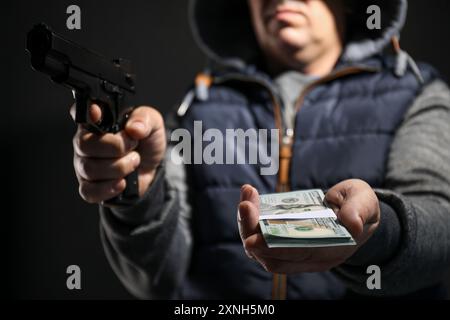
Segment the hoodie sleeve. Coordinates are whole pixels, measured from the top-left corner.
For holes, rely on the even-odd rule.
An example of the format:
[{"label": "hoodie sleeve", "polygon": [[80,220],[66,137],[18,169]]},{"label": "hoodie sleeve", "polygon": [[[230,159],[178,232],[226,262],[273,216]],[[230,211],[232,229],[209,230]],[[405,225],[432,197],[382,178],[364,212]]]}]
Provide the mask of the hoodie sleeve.
[{"label": "hoodie sleeve", "polygon": [[[139,202],[134,207],[119,210],[100,207],[100,229],[102,241],[107,258],[115,273],[130,293],[141,299],[168,299],[177,298],[180,286],[185,276],[189,264],[192,244],[190,225],[190,218],[191,210],[187,198],[187,185],[185,179],[185,168],[181,165],[177,165],[166,159],[164,165],[159,169],[155,178],[149,189]],[[169,149],[167,154],[171,154]]]},{"label": "hoodie sleeve", "polygon": [[[444,82],[437,80],[426,87],[409,110],[394,139],[388,159],[385,189],[375,190],[380,201],[382,214],[380,226],[371,239],[358,250],[356,259],[352,258],[335,270],[351,289],[359,294],[389,296],[405,295],[429,287],[442,281],[450,266],[450,90]],[[366,282],[369,275],[365,272],[370,264],[377,264],[381,271],[381,290],[368,290]],[[381,260],[373,257],[384,257]]]}]

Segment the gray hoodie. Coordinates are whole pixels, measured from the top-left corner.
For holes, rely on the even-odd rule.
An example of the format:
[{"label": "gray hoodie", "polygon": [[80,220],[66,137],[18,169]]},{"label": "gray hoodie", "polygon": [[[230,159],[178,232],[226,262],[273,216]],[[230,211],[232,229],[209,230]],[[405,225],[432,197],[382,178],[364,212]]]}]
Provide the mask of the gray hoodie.
[{"label": "gray hoodie", "polygon": [[[450,265],[450,91],[446,84],[438,80],[426,86],[407,112],[393,142],[387,163],[386,190],[376,190],[382,212],[380,226],[370,240],[348,261],[334,270],[349,289],[360,294],[386,296],[396,296],[408,294],[431,286],[441,281]],[[135,207],[119,210],[112,210],[101,207],[101,235],[107,257],[119,278],[131,293],[140,298],[179,298],[179,289],[186,276],[192,250],[190,218],[193,213],[188,199],[189,185],[183,166],[176,165],[167,158],[150,188]],[[245,2],[240,0],[216,0],[211,6],[211,0],[191,1],[190,19],[195,39],[206,55],[216,64],[236,69],[243,68],[257,56],[258,50],[250,24]],[[341,59],[356,62],[380,52],[387,46],[391,38],[398,35],[406,18],[407,0],[391,1],[358,1],[354,17],[351,21],[351,34]],[[367,34],[365,26],[359,27],[358,12],[377,2],[383,9],[383,30]],[[381,270],[382,290],[369,290],[366,285],[367,276],[366,269],[369,264],[377,264]],[[408,67],[415,71],[420,81],[420,75],[413,61],[406,52],[399,51],[396,72],[400,77]],[[280,91],[289,91],[289,83],[295,83],[296,76],[278,81]]]}]

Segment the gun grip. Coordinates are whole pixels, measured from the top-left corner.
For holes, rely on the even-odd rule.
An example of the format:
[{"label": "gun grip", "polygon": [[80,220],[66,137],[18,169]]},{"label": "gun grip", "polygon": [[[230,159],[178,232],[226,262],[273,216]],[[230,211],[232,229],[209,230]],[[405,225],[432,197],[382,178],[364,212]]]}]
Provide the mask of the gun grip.
[{"label": "gun grip", "polygon": [[[139,192],[138,173],[137,169],[125,177],[126,184],[126,188],[122,193],[115,197],[111,199],[103,202],[105,204],[111,206],[121,207],[130,206],[134,204],[138,201],[139,197]],[[119,122],[117,127],[113,128],[113,132],[123,129],[131,114],[135,107],[131,107],[122,111],[122,115],[119,115]]]},{"label": "gun grip", "polygon": [[139,193],[138,174],[137,170],[135,170],[125,178],[126,182],[126,187],[124,191],[119,195],[109,200],[103,202],[104,205],[121,207],[128,206],[135,204],[139,198]]}]

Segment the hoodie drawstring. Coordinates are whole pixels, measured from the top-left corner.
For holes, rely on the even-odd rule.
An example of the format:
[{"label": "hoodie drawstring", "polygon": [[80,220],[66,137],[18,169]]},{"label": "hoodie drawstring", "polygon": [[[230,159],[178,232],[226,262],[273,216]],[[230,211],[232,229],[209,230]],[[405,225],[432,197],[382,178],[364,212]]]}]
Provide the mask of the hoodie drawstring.
[{"label": "hoodie drawstring", "polygon": [[397,60],[395,70],[394,72],[396,76],[400,77],[404,76],[409,66],[412,71],[417,78],[420,83],[424,83],[424,79],[421,73],[419,68],[413,58],[405,51],[401,49],[400,45],[399,38],[395,36],[391,39],[393,47],[397,55]]},{"label": "hoodie drawstring", "polygon": [[206,101],[209,97],[209,89],[213,81],[213,79],[209,71],[207,70],[201,73],[196,76],[195,83],[195,87],[187,92],[187,93],[183,99],[177,110],[177,115],[182,118],[186,113],[196,97],[199,101]]}]

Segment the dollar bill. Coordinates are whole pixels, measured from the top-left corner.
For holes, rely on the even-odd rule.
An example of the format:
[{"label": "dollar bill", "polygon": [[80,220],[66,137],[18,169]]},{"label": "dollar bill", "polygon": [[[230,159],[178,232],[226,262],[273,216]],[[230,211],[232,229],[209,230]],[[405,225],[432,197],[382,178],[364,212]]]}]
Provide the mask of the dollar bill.
[{"label": "dollar bill", "polygon": [[282,220],[260,220],[260,227],[263,235],[269,248],[284,247],[325,247],[332,246],[355,245],[356,243],[348,231],[338,221],[333,218],[317,218],[311,219],[294,220],[290,219]]},{"label": "dollar bill", "polygon": [[260,220],[271,219],[299,219],[322,218],[336,218],[335,214],[324,202],[324,195],[321,189],[313,189],[311,190],[306,190],[282,193],[260,195]]},{"label": "dollar bill", "polygon": [[262,195],[260,195],[260,219],[259,224],[263,235],[269,248],[284,247],[324,247],[350,245],[355,245],[356,243],[345,227],[339,223],[335,214],[327,205],[324,200],[325,196],[321,189],[317,189]]}]

